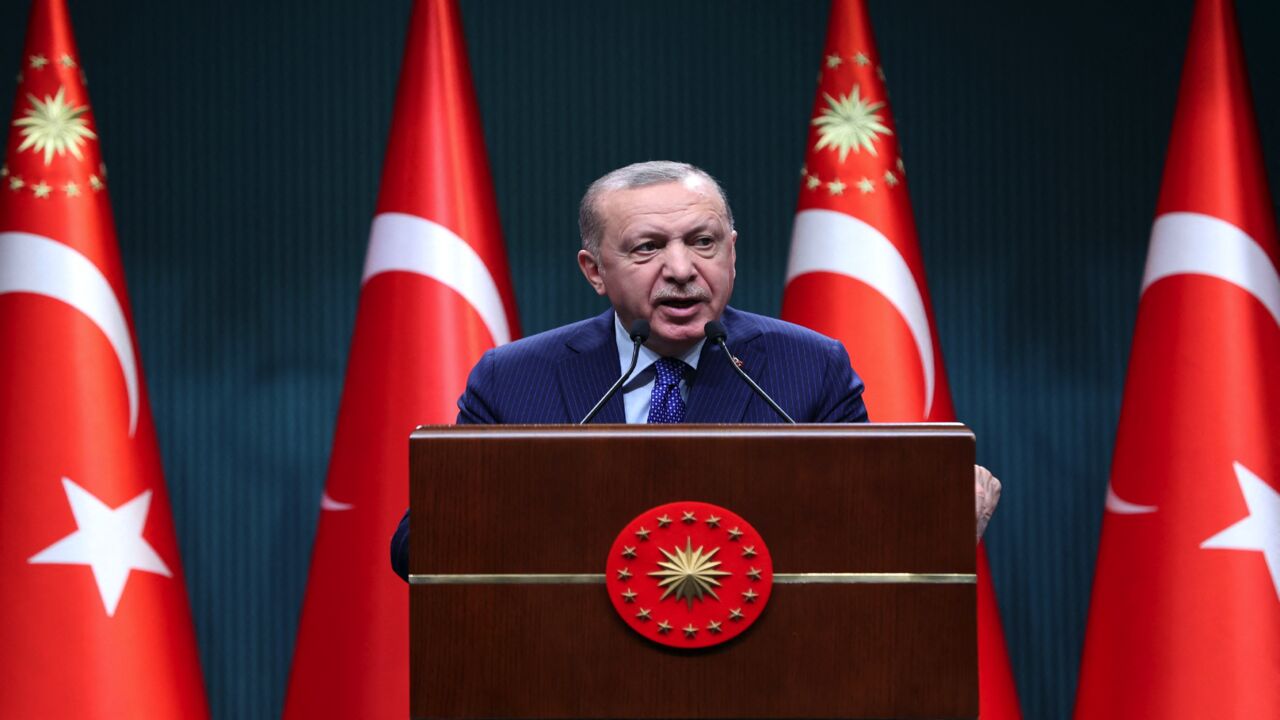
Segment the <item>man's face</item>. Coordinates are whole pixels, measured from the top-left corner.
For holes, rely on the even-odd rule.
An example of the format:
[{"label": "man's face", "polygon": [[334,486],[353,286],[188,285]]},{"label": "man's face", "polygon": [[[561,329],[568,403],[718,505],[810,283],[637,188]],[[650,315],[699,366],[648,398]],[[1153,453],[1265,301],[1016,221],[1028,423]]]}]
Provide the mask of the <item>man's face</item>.
[{"label": "man's face", "polygon": [[597,199],[597,209],[605,225],[598,258],[584,250],[577,255],[581,270],[598,294],[607,295],[624,327],[641,318],[649,320],[652,333],[646,345],[663,356],[677,355],[689,349],[704,336],[704,323],[719,318],[733,290],[736,234],[730,228],[722,201],[713,187],[704,179],[692,175],[681,181],[605,193]]}]

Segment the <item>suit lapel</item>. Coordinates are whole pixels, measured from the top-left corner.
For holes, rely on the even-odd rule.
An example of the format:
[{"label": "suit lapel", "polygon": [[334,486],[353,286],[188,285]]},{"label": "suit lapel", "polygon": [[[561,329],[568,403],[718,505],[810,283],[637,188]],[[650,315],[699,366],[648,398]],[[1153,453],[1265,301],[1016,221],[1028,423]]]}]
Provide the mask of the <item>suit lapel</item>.
[{"label": "suit lapel", "polygon": [[[557,366],[557,375],[569,422],[578,423],[617,379],[621,372],[613,324],[613,312],[610,310],[588,322],[581,330],[566,341],[571,354]],[[621,392],[612,397],[591,424],[626,422]]]},{"label": "suit lapel", "polygon": [[[730,361],[719,346],[708,343],[702,348],[695,380],[690,386],[685,421],[692,423],[731,423],[743,421],[749,403],[754,393],[730,366]],[[757,342],[761,335],[761,330],[751,317],[726,307],[721,319],[727,332],[726,342],[733,355],[743,362],[742,368],[754,377],[759,377],[767,357],[763,342]]]}]

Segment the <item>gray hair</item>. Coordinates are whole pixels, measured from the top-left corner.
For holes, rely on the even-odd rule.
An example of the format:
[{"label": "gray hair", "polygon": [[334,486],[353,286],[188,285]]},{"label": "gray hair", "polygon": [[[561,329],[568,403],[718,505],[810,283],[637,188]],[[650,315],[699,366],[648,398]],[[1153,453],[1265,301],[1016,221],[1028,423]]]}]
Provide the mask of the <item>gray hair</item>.
[{"label": "gray hair", "polygon": [[611,171],[595,181],[589,186],[580,203],[579,224],[582,248],[598,258],[605,222],[597,207],[600,196],[611,191],[632,189],[673,182],[683,181],[692,175],[709,182],[721,199],[730,229],[734,228],[734,220],[726,194],[714,177],[702,169],[687,163],[668,161],[648,161],[633,164]]}]

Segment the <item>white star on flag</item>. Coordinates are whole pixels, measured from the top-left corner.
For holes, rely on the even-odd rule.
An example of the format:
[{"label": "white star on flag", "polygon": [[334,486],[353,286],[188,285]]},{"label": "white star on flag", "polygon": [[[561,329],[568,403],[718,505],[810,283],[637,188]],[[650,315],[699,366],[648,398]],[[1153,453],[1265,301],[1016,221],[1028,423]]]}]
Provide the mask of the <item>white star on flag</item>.
[{"label": "white star on flag", "polygon": [[1200,548],[1258,551],[1263,553],[1272,580],[1280,600],[1280,493],[1239,462],[1233,464],[1250,515],[1204,541]]},{"label": "white star on flag", "polygon": [[131,570],[140,570],[170,577],[172,573],[153,547],[141,536],[149,510],[152,491],[147,490],[125,503],[113,509],[65,476],[61,480],[78,529],[31,557],[28,562],[32,564],[70,564],[91,566],[107,616],[113,617]]}]

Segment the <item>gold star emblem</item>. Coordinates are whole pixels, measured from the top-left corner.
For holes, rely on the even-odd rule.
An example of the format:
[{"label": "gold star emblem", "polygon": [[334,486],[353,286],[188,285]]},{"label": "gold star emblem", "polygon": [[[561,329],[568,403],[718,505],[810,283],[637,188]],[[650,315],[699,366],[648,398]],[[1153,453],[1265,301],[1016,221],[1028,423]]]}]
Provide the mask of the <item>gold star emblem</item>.
[{"label": "gold star emblem", "polygon": [[91,175],[89,181],[91,187],[94,192],[97,192],[104,188],[104,184],[101,179],[99,179],[97,175]]},{"label": "gold star emblem", "polygon": [[730,610],[729,619],[733,621],[740,621],[744,619],[744,615],[741,608],[735,608]]},{"label": "gold star emblem", "polygon": [[722,623],[718,621],[710,621],[706,628],[708,632],[717,634],[722,632]]},{"label": "gold star emblem", "polygon": [[748,545],[743,547],[742,554],[743,557],[753,557],[757,555],[754,545]]},{"label": "gold star emblem", "polygon": [[818,128],[818,138],[813,150],[828,148],[837,151],[840,162],[844,162],[850,150],[858,153],[864,148],[873,157],[878,155],[874,142],[879,140],[881,135],[891,135],[892,131],[886,126],[879,112],[886,104],[882,102],[872,102],[862,97],[860,86],[855,84],[848,95],[842,95],[837,98],[825,93],[823,95],[827,105],[810,123]]},{"label": "gold star emblem", "polygon": [[883,177],[885,184],[889,187],[895,187],[899,182],[897,176],[890,170],[886,171]]},{"label": "gold star emblem", "polygon": [[714,515],[710,515],[705,521],[708,526],[712,528],[718,528],[721,518]]},{"label": "gold star emblem", "polygon": [[36,198],[42,199],[46,199],[49,197],[52,187],[41,181],[36,185],[32,186],[32,190]]},{"label": "gold star emblem", "polygon": [[690,623],[685,627],[683,628],[686,638],[692,638],[696,636],[698,629]]},{"label": "gold star emblem", "polygon": [[622,568],[618,570],[618,580],[624,581],[630,578],[633,574],[626,568]]},{"label": "gold star emblem", "polygon": [[634,559],[636,556],[636,548],[632,546],[625,546],[621,554],[623,558]]},{"label": "gold star emblem", "polygon": [[865,195],[874,191],[874,184],[870,179],[863,177],[857,184],[857,188]]},{"label": "gold star emblem", "polygon": [[13,126],[21,128],[20,133],[24,139],[15,151],[21,152],[29,148],[37,154],[43,153],[46,167],[50,164],[55,153],[60,156],[69,152],[78,160],[84,159],[81,150],[87,139],[96,139],[96,135],[88,126],[88,119],[84,116],[89,110],[88,105],[76,106],[65,100],[65,88],[60,87],[54,96],[46,95],[43,101],[28,93],[27,99],[31,107],[24,111],[24,116],[12,122]]},{"label": "gold star emblem", "polygon": [[666,588],[660,600],[674,594],[676,601],[685,600],[691,610],[694,600],[701,600],[708,594],[719,600],[713,588],[720,585],[718,578],[732,574],[717,568],[721,563],[712,559],[720,548],[715,548],[704,555],[702,546],[694,550],[691,546],[691,538],[686,538],[686,548],[682,550],[678,546],[672,551],[659,548],[668,561],[658,563],[661,570],[648,573],[651,577],[659,578],[658,585]]},{"label": "gold star emblem", "polygon": [[819,177],[815,175],[809,175],[806,180],[806,184],[807,188],[811,190],[816,189],[822,185],[821,181]]},{"label": "gold star emblem", "polygon": [[72,57],[68,54],[63,53],[59,59],[59,63],[64,67],[68,68],[72,68],[76,67],[76,63]]},{"label": "gold star emblem", "polygon": [[851,58],[857,65],[865,67],[870,63],[868,56],[862,52],[858,52]]},{"label": "gold star emblem", "polygon": [[635,617],[642,621],[647,621],[651,619],[650,610],[646,608],[640,608],[639,612],[636,613]]},{"label": "gold star emblem", "polygon": [[738,541],[743,534],[743,532],[736,526],[728,530],[729,538],[732,541]]},{"label": "gold star emblem", "polygon": [[802,165],[800,172],[801,177],[807,176],[808,172],[807,164],[803,165]]},{"label": "gold star emblem", "polygon": [[79,197],[81,194],[78,185],[73,182],[68,182],[63,187],[64,192],[68,198],[73,197]]},{"label": "gold star emblem", "polygon": [[839,55],[832,54],[826,56],[826,67],[830,69],[838,68],[842,64],[843,60]]},{"label": "gold star emblem", "polygon": [[748,590],[742,593],[743,599],[748,603],[754,603],[758,595],[755,591],[749,588]]},{"label": "gold star emblem", "polygon": [[762,577],[762,572],[759,568],[751,567],[746,574],[753,581],[760,581]]},{"label": "gold star emblem", "polygon": [[9,189],[12,191],[17,191],[21,189],[26,183],[18,176],[13,176],[9,181]]},{"label": "gold star emblem", "polygon": [[657,521],[660,528],[664,528],[672,523],[672,519],[666,514],[665,514],[657,518]]},{"label": "gold star emblem", "polygon": [[635,599],[638,594],[629,588],[620,594],[626,603],[634,603]]},{"label": "gold star emblem", "polygon": [[682,517],[682,522],[687,523],[692,523],[696,521],[695,513],[691,511],[684,511]]},{"label": "gold star emblem", "polygon": [[827,183],[829,193],[833,196],[842,195],[844,190],[847,186],[837,178],[834,181]]},{"label": "gold star emblem", "polygon": [[647,541],[650,531],[642,526],[642,527],[634,533],[643,541]]},{"label": "gold star emblem", "polygon": [[658,623],[657,627],[659,634],[666,634],[673,628],[668,621],[664,619]]},{"label": "gold star emblem", "polygon": [[0,178],[7,177],[9,174],[9,170],[7,164],[3,164],[5,165],[0,166]]},{"label": "gold star emblem", "polygon": [[32,69],[41,70],[50,62],[41,54],[29,56],[29,65]]}]

